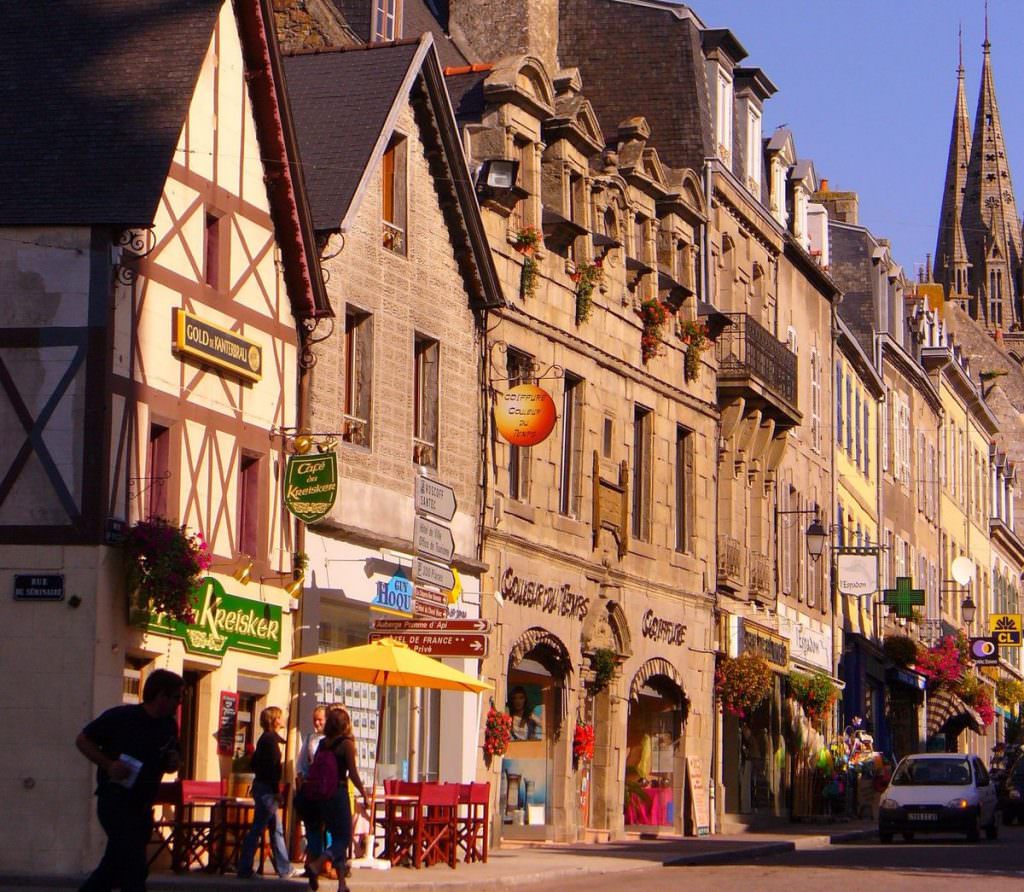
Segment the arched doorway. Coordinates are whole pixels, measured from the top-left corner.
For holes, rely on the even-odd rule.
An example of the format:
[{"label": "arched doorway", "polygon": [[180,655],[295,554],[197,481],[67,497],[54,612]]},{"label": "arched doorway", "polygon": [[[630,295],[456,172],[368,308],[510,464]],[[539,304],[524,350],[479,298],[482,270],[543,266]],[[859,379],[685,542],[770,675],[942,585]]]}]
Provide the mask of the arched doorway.
[{"label": "arched doorway", "polygon": [[627,748],[624,805],[624,822],[627,827],[642,828],[658,827],[682,830],[686,813],[684,792],[685,772],[685,749],[683,735],[689,704],[679,674],[670,663],[662,658],[653,658],[643,664],[630,685],[626,744]]},{"label": "arched doorway", "polygon": [[509,653],[505,709],[513,716],[512,739],[503,760],[499,802],[503,835],[515,838],[551,838],[557,834],[556,815],[564,814],[565,780],[568,773],[564,742],[571,661],[566,647],[556,636],[544,629],[537,627],[525,631]]}]

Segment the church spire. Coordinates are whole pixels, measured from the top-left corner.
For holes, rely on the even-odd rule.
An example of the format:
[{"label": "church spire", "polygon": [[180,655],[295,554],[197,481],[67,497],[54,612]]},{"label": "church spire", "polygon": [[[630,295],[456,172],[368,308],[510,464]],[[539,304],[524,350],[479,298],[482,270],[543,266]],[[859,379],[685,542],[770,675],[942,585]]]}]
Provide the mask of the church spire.
[{"label": "church spire", "polygon": [[962,51],[962,35],[961,31],[956,96],[943,194],[935,258],[935,280],[943,285],[947,298],[967,294],[968,271],[970,264],[961,221],[969,160],[972,148],[969,113],[966,100]]},{"label": "church spire", "polygon": [[972,315],[985,322],[990,329],[1003,328],[1022,321],[1018,290],[1024,249],[993,80],[986,3],[986,31],[983,46],[983,66],[961,219],[971,270]]}]

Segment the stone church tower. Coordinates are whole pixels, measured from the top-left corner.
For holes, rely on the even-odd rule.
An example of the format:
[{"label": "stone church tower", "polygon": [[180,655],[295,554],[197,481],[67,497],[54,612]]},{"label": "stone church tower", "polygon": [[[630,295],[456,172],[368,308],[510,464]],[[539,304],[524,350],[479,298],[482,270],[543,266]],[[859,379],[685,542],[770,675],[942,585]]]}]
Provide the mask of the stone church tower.
[{"label": "stone church tower", "polygon": [[969,314],[991,330],[1019,330],[1023,321],[1021,304],[1023,247],[1021,225],[1017,211],[995,91],[991,65],[991,50],[986,20],[982,76],[972,138],[967,134],[962,63],[958,70],[958,88],[936,252],[936,279],[943,284],[949,299],[965,298]]}]

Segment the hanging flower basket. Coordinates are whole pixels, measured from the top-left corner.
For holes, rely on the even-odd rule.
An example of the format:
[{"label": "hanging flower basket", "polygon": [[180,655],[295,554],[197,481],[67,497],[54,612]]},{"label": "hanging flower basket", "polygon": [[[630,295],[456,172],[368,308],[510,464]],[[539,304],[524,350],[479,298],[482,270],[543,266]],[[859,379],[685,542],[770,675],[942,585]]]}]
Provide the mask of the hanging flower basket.
[{"label": "hanging flower basket", "polygon": [[578,722],[575,727],[573,742],[573,758],[578,763],[583,763],[592,761],[594,753],[595,734],[593,725]]},{"label": "hanging flower basket", "polygon": [[686,381],[694,381],[699,377],[702,355],[710,347],[707,324],[698,320],[687,320],[681,323],[679,333],[685,345],[684,372]]},{"label": "hanging flower basket", "polygon": [[605,689],[613,679],[617,664],[616,654],[614,650],[607,648],[597,648],[590,657],[591,666],[594,672],[594,679],[591,686],[591,691],[594,695]]},{"label": "hanging flower basket", "polygon": [[811,674],[794,671],[790,673],[790,685],[791,695],[803,708],[809,720],[815,724],[822,722],[828,715],[838,698],[838,690],[827,674],[816,672]]},{"label": "hanging flower basket", "polygon": [[663,343],[664,328],[671,313],[671,308],[666,304],[656,299],[650,299],[643,302],[637,312],[641,319],[642,325],[641,344],[642,358],[645,363],[659,354]]},{"label": "hanging flower basket", "polygon": [[755,654],[745,653],[736,658],[724,658],[715,674],[715,692],[721,707],[724,711],[742,718],[747,716],[760,705],[769,696],[773,685],[772,670],[764,658]]},{"label": "hanging flower basket", "polygon": [[921,652],[918,657],[917,668],[928,680],[928,687],[933,690],[943,688],[955,689],[969,668],[968,644],[965,635],[946,636],[937,645]]},{"label": "hanging flower basket", "polygon": [[189,534],[184,526],[176,526],[163,519],[158,518],[138,522],[128,529],[124,542],[124,555],[128,589],[134,606],[147,613],[164,614],[187,625],[194,619],[191,597],[200,580],[201,574],[210,567],[212,559],[206,543],[201,532]]},{"label": "hanging flower basket", "polygon": [[520,252],[526,254],[533,254],[537,249],[541,240],[541,234],[539,230],[531,225],[518,230],[513,234],[512,243],[515,249]]},{"label": "hanging flower basket", "polygon": [[492,706],[488,711],[485,728],[484,745],[485,756],[489,760],[496,756],[501,756],[507,751],[512,731],[512,718],[509,713],[498,711]]},{"label": "hanging flower basket", "polygon": [[595,286],[601,282],[603,277],[603,270],[600,259],[592,263],[582,262],[577,265],[575,271],[571,276],[572,280],[576,283],[576,321],[577,325],[584,323],[590,318],[592,307],[592,296]]}]

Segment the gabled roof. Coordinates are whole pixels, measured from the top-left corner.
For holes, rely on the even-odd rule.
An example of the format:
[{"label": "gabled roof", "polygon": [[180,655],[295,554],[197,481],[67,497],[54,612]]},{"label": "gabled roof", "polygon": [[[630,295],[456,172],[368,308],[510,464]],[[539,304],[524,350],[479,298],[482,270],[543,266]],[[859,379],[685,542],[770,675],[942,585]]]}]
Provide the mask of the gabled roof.
[{"label": "gabled roof", "polygon": [[[401,4],[400,34],[395,35],[398,39],[417,40],[424,32],[432,35],[438,55],[443,67],[467,65],[468,61],[446,34],[443,27],[424,0],[405,0]],[[332,0],[333,4],[342,14],[358,38],[367,44],[371,41],[375,0]]]},{"label": "gabled roof", "polygon": [[296,125],[301,163],[315,227],[319,231],[346,231],[351,225],[391,137],[400,114],[409,101],[425,103],[426,116],[417,115],[421,135],[437,162],[430,167],[439,188],[448,191],[452,201],[442,201],[451,240],[469,293],[476,305],[497,306],[504,302],[457,126],[431,36],[424,33],[418,41],[293,55],[284,59],[291,102]]},{"label": "gabled roof", "polygon": [[0,35],[0,169],[0,225],[103,225],[131,227],[151,225],[222,0],[67,0],[59,4],[34,0],[5,4]]},{"label": "gabled roof", "polygon": [[[6,183],[0,194],[0,225],[151,227],[222,4],[221,0],[64,0],[10,4],[0,31],[0,122],[4,135],[0,151],[0,170]],[[294,149],[268,0],[233,0],[247,73],[253,75],[251,95],[257,134],[265,164],[271,213],[285,262],[285,278],[294,315],[299,318],[330,313],[320,275],[309,268],[316,256],[311,226],[302,199],[301,181],[290,162]]]},{"label": "gabled roof", "polygon": [[303,170],[311,208],[314,228],[318,231],[344,229],[353,203],[371,166],[383,152],[398,109],[398,100],[407,98],[418,68],[414,63],[423,52],[418,40],[349,51],[335,50],[286,56],[284,61],[289,94],[298,137]]}]

